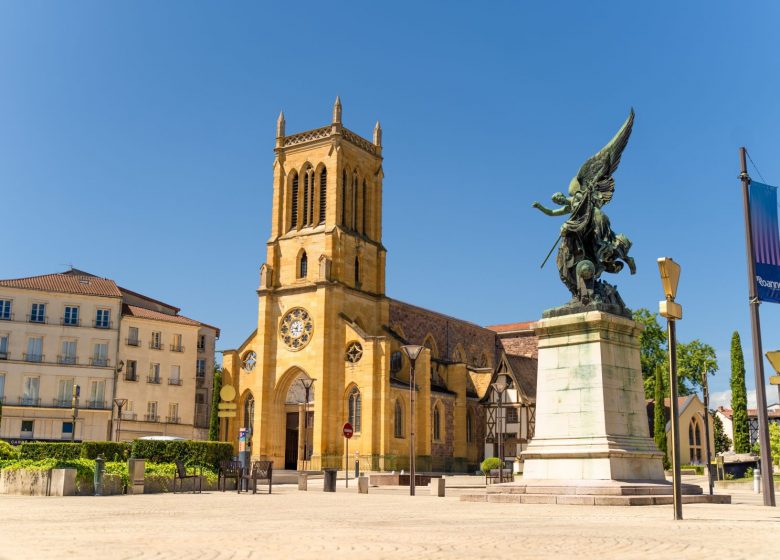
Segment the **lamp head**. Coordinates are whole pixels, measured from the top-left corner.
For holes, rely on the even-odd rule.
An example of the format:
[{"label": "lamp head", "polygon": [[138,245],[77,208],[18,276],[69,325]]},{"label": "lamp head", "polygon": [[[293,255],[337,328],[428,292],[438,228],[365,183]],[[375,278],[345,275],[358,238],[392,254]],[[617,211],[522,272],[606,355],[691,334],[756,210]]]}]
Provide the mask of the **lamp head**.
[{"label": "lamp head", "polygon": [[675,299],[679,281],[681,269],[680,265],[674,261],[671,257],[658,258],[658,265],[664,292],[667,299],[673,301]]},{"label": "lamp head", "polygon": [[405,345],[401,347],[402,350],[407,356],[410,360],[415,361],[419,356],[424,346],[412,345]]},{"label": "lamp head", "polygon": [[120,361],[117,366],[117,373],[120,373],[122,370],[125,364],[124,361]]},{"label": "lamp head", "polygon": [[766,352],[766,356],[773,368],[780,375],[780,350],[776,350],[774,351],[770,351]]},{"label": "lamp head", "polygon": [[508,384],[504,381],[497,381],[491,384],[495,391],[500,395],[503,394],[506,390],[508,386]]}]

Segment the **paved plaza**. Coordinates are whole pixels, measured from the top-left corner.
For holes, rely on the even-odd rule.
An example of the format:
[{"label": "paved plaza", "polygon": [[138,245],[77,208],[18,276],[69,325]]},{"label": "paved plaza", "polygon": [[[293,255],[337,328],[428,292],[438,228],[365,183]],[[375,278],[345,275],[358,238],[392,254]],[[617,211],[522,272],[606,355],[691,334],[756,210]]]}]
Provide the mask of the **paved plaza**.
[{"label": "paved plaza", "polygon": [[780,510],[760,506],[758,496],[746,492],[732,492],[734,505],[690,505],[684,507],[685,521],[673,522],[671,506],[627,507],[558,506],[459,502],[457,494],[475,489],[451,489],[447,498],[432,498],[424,487],[411,499],[405,489],[371,489],[370,495],[358,495],[353,487],[345,491],[341,480],[336,494],[323,493],[315,481],[309,492],[299,492],[293,484],[275,487],[273,495],[224,493],[58,498],[8,496],[0,497],[0,558],[5,559],[202,559],[262,559],[455,558],[593,558],[643,558],[652,553],[658,558],[704,558],[714,554],[728,559],[777,557],[776,536],[780,528]]}]

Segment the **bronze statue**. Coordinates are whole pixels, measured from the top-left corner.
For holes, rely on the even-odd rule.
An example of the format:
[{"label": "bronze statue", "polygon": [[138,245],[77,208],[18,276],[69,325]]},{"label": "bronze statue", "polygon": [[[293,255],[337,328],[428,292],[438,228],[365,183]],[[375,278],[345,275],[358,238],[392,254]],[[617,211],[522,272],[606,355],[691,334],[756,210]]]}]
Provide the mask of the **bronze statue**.
[{"label": "bronze statue", "polygon": [[623,234],[615,234],[611,227],[609,219],[602,209],[613,197],[615,181],[612,177],[616,170],[631,133],[634,120],[633,108],[626,121],[611,141],[601,150],[583,164],[575,178],[570,183],[567,196],[560,192],[554,194],[551,200],[561,208],[549,209],[534,201],[533,206],[549,216],[570,215],[563,225],[556,245],[560,241],[556,260],[561,280],[573,295],[571,302],[562,308],[552,311],[551,315],[575,312],[585,307],[604,310],[623,315],[631,315],[615,287],[600,279],[602,272],[617,273],[621,271],[625,263],[633,275],[636,271],[634,260],[628,255],[632,242]]}]

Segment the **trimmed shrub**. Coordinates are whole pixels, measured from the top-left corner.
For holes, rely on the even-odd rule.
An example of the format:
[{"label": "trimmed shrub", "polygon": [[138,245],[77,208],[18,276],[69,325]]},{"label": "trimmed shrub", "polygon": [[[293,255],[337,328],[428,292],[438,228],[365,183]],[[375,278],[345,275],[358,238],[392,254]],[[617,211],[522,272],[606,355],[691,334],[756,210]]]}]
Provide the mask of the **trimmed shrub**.
[{"label": "trimmed shrub", "polygon": [[90,441],[86,442],[82,442],[81,447],[80,458],[95,460],[99,455],[108,461],[125,461],[130,455],[131,447],[131,443],[103,441]]},{"label": "trimmed shrub", "polygon": [[489,474],[490,470],[498,470],[501,466],[501,460],[496,457],[491,457],[484,459],[480,466],[481,471],[485,474]]},{"label": "trimmed shrub", "polygon": [[18,446],[19,454],[20,459],[25,459],[39,461],[47,459],[70,460],[79,459],[81,455],[81,443],[54,442],[25,442]]},{"label": "trimmed shrub", "polygon": [[0,460],[15,460],[19,458],[19,453],[17,449],[12,445],[7,442],[0,440]]},{"label": "trimmed shrub", "polygon": [[179,460],[188,465],[194,464],[218,468],[220,460],[229,460],[234,456],[233,444],[222,442],[200,441],[192,441],[186,440],[174,441],[136,440],[132,444],[131,457],[147,459],[156,463],[172,463]]}]

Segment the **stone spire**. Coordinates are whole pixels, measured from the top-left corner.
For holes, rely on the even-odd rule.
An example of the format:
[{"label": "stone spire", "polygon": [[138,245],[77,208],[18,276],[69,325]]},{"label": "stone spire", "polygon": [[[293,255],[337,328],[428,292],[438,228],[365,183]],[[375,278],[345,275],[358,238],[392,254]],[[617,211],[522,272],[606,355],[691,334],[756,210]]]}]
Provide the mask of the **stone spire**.
[{"label": "stone spire", "polygon": [[378,119],[374,127],[373,136],[373,142],[375,146],[382,147],[382,127]]},{"label": "stone spire", "polygon": [[280,112],[277,122],[277,131],[276,135],[278,139],[285,136],[285,120],[283,111]]},{"label": "stone spire", "polygon": [[338,95],[334,103],[333,112],[333,124],[342,124],[342,106]]}]

